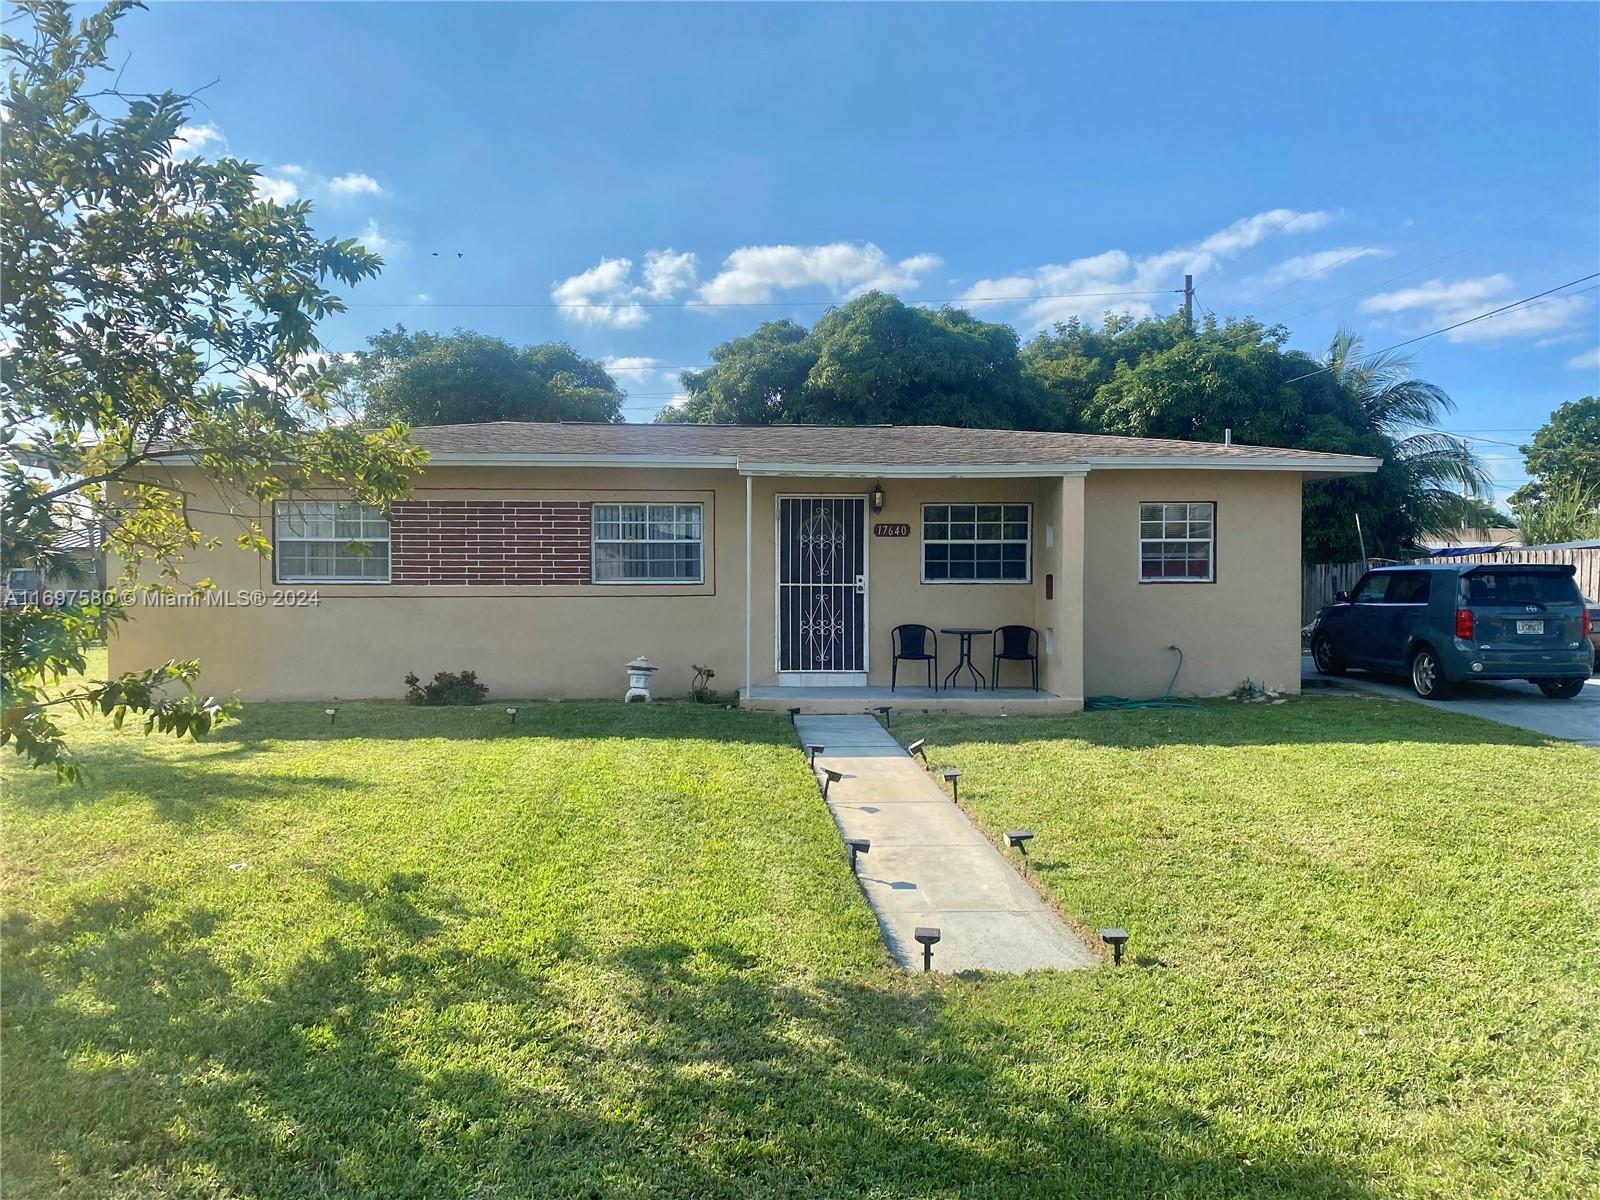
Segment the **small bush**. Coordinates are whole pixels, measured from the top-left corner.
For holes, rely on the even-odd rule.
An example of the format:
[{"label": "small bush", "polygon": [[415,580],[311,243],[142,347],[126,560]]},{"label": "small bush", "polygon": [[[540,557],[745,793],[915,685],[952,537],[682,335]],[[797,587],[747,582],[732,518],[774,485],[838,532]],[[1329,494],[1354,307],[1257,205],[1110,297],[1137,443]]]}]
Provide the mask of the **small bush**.
[{"label": "small bush", "polygon": [[718,692],[710,687],[710,680],[715,677],[715,671],[709,667],[697,665],[693,665],[694,675],[691,685],[691,698],[698,703],[711,703],[716,702],[719,696]]},{"label": "small bush", "polygon": [[465,671],[455,673],[440,671],[425,686],[415,673],[408,673],[404,680],[407,686],[406,701],[411,704],[437,706],[467,706],[479,704],[488,694],[488,687],[479,681],[474,671]]}]

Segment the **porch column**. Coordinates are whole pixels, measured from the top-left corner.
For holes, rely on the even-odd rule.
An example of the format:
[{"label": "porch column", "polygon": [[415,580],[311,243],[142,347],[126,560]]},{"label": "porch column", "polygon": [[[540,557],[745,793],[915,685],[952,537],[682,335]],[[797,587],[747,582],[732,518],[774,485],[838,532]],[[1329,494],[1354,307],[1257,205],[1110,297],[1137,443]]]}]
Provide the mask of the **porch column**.
[{"label": "porch column", "polygon": [[1055,637],[1050,689],[1061,697],[1081,703],[1084,695],[1084,618],[1085,588],[1084,571],[1086,508],[1086,478],[1082,473],[1061,478],[1060,503],[1055,512],[1057,553],[1054,598],[1050,605]]},{"label": "porch column", "polygon": [[752,684],[752,629],[753,565],[753,476],[746,475],[745,513],[745,552],[744,556],[745,576],[744,614],[745,621],[744,694],[748,697]]}]

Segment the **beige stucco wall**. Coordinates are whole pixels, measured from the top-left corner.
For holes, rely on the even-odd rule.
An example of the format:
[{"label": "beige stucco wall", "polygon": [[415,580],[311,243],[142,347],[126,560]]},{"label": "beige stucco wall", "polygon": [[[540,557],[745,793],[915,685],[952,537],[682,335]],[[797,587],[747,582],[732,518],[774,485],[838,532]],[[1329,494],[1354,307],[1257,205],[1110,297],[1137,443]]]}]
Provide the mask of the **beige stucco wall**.
[{"label": "beige stucco wall", "polygon": [[[908,621],[934,626],[1030,624],[1051,636],[1041,667],[1041,686],[1068,698],[1099,691],[1141,696],[1159,691],[1170,671],[1169,642],[1182,644],[1188,658],[1180,689],[1222,691],[1246,676],[1289,687],[1298,680],[1299,476],[1201,472],[1106,472],[1038,479],[942,480],[885,479],[886,509],[868,522],[908,522],[912,537],[867,539],[870,682],[889,683],[891,626]],[[150,666],[174,657],[201,659],[205,690],[252,699],[400,697],[406,672],[475,669],[497,698],[617,696],[625,685],[621,664],[643,652],[659,664],[658,693],[684,694],[696,662],[716,668],[718,689],[733,691],[743,682],[745,655],[745,479],[730,471],[438,467],[424,473],[413,493],[419,499],[679,499],[705,502],[707,580],[700,586],[599,585],[524,587],[275,584],[271,561],[228,545],[238,526],[221,512],[229,505],[191,472],[180,472],[197,526],[224,539],[224,549],[196,554],[186,576],[211,578],[222,595],[316,591],[316,607],[136,607],[110,643],[113,670]],[[920,581],[921,505],[925,502],[1026,502],[1033,506],[1033,571],[1028,584],[924,584]],[[1140,499],[1218,500],[1219,582],[1213,585],[1156,586],[1137,583],[1137,506]],[[776,683],[774,515],[778,495],[867,495],[871,479],[759,478],[753,481],[752,676],[757,685]],[[953,665],[957,639],[941,635],[942,674]],[[974,656],[988,673],[988,638],[978,638]],[[1012,664],[1002,682],[1022,684],[1024,672]]]},{"label": "beige stucco wall", "polygon": [[[1297,473],[1200,471],[1092,471],[1086,481],[1084,576],[1084,685],[1086,693],[1146,697],[1161,693],[1177,661],[1169,646],[1181,646],[1185,663],[1176,688],[1181,693],[1205,695],[1224,693],[1246,678],[1280,689],[1298,692],[1301,661],[1299,632],[1301,478]],[[1216,502],[1216,581],[1212,583],[1140,583],[1138,567],[1138,518],[1140,502]]]},{"label": "beige stucco wall", "polygon": [[[867,514],[868,638],[869,683],[889,685],[891,672],[891,631],[896,624],[919,623],[938,629],[957,626],[992,627],[1005,623],[1036,625],[1036,593],[1041,577],[1036,566],[1044,529],[1038,506],[1041,485],[1050,482],[1030,479],[934,480],[884,479],[885,507],[879,515]],[[921,583],[921,519],[923,503],[1023,502],[1033,506],[1033,576],[1028,583]],[[776,683],[776,612],[775,515],[778,496],[825,494],[866,496],[873,480],[794,478],[759,478],[754,481],[755,511],[753,681],[756,685]],[[941,675],[955,666],[959,638],[940,633]],[[909,523],[910,538],[873,537],[871,526],[880,523]],[[986,677],[990,673],[989,638],[974,638],[973,657]],[[902,682],[925,683],[925,666],[907,662],[902,669]],[[1005,669],[1003,683],[1014,687],[1027,681],[1022,667],[1014,664]]]}]

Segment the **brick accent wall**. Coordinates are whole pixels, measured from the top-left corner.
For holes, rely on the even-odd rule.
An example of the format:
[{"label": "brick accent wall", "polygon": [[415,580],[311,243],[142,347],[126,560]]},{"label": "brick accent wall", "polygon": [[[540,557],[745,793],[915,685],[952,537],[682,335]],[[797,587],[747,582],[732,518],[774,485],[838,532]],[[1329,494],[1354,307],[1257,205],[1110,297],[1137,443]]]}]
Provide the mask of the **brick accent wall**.
[{"label": "brick accent wall", "polygon": [[585,584],[591,582],[591,505],[583,501],[550,501],[453,500],[400,502],[394,505],[391,516],[391,581],[395,584],[450,585],[530,585]]}]

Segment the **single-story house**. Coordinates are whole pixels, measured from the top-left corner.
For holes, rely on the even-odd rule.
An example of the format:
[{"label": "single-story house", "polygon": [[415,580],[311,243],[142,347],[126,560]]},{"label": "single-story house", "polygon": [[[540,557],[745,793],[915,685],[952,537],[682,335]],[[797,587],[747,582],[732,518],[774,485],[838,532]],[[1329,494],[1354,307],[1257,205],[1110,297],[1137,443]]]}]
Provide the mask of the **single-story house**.
[{"label": "single-story house", "polygon": [[[755,707],[861,710],[863,700],[885,697],[895,674],[901,701],[920,705],[1006,702],[1009,711],[1078,709],[1089,694],[1159,695],[1183,654],[1178,693],[1221,694],[1247,678],[1293,692],[1299,685],[1300,534],[1302,481],[1374,472],[1377,459],[1233,444],[968,428],[488,423],[416,428],[412,437],[432,455],[411,496],[386,512],[358,507],[331,490],[312,490],[261,510],[218,499],[182,459],[170,464],[204,530],[230,540],[229,506],[256,514],[274,541],[272,558],[229,547],[211,552],[198,568],[219,590],[201,606],[138,607],[109,646],[114,671],[184,656],[201,659],[205,690],[249,699],[398,698],[407,672],[474,669],[497,698],[619,697],[628,685],[623,665],[642,654],[657,664],[656,695],[686,695],[696,663]],[[957,666],[962,636],[945,630],[1027,626],[1013,648],[1034,651],[1039,662],[1001,662],[1000,692],[990,692],[993,634],[967,635],[984,691],[967,671],[950,690],[928,691],[926,661],[892,662],[900,625],[929,626],[937,640],[936,682]]]}]

